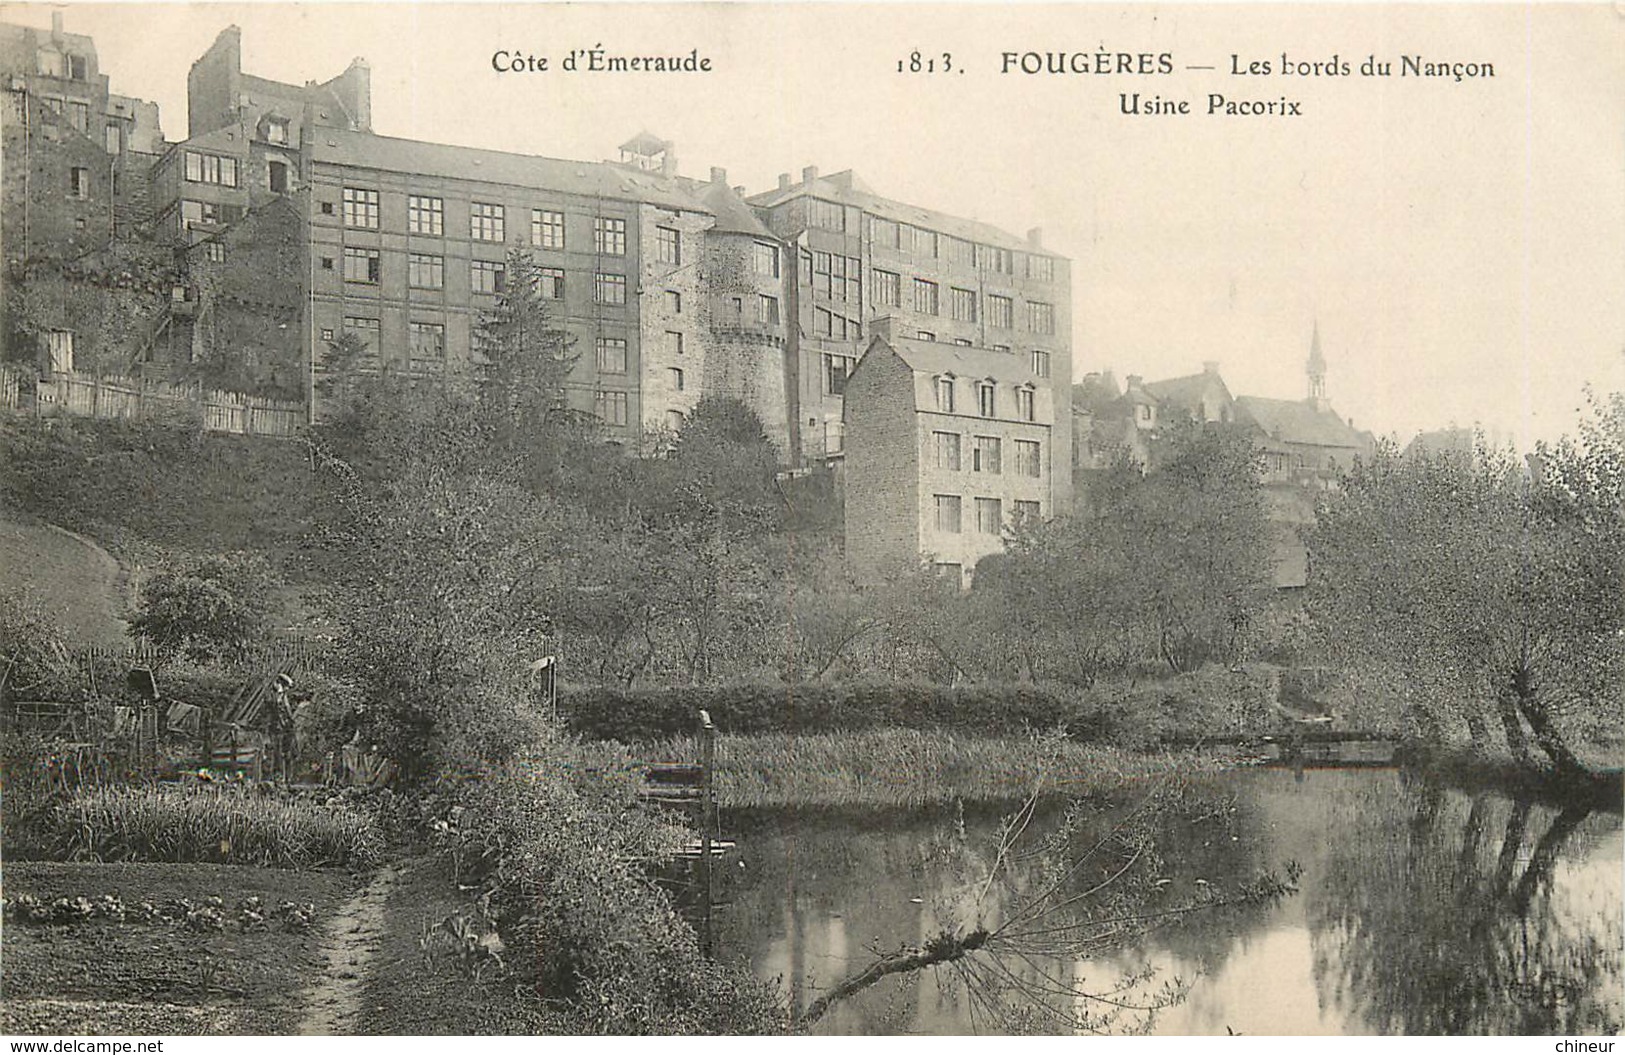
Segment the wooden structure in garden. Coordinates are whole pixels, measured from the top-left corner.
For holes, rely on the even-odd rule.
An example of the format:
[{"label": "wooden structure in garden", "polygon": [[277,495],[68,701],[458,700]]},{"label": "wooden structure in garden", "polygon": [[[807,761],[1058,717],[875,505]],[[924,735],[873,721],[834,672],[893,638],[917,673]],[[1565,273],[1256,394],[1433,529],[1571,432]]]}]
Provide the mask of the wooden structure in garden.
[{"label": "wooden structure in garden", "polygon": [[716,864],[737,847],[735,842],[721,838],[714,780],[717,731],[707,711],[701,710],[699,714],[699,737],[701,756],[699,763],[646,763],[642,765],[644,782],[641,794],[645,801],[681,811],[698,833],[676,856],[687,868],[686,883],[693,895],[691,914],[700,938],[702,951],[709,955],[713,939],[713,911],[716,907]]}]

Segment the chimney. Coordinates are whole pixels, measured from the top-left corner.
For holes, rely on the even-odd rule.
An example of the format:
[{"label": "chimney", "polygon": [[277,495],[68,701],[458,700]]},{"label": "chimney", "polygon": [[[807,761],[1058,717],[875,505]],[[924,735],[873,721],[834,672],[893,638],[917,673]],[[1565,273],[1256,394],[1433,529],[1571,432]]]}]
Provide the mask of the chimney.
[{"label": "chimney", "polygon": [[742,198],[746,196],[746,189],[745,185],[737,185],[732,188],[736,195]]},{"label": "chimney", "polygon": [[815,181],[818,177],[818,168],[815,166],[805,166],[802,171],[802,180],[803,184],[809,184]]},{"label": "chimney", "polygon": [[712,166],[710,170],[710,182],[714,184],[726,184],[727,180],[726,168]]},{"label": "chimney", "polygon": [[1032,246],[1042,248],[1042,227],[1035,227],[1028,230],[1027,235],[1027,240]]},{"label": "chimney", "polygon": [[1217,375],[1219,372],[1219,361],[1209,360],[1202,363],[1204,373],[1210,375]]},{"label": "chimney", "polygon": [[62,12],[58,11],[52,11],[52,20],[51,35],[53,41],[59,44],[63,41],[64,35],[64,18]]},{"label": "chimney", "polygon": [[792,186],[792,176],[788,173],[781,173],[778,177],[778,190],[782,191],[787,190]]},{"label": "chimney", "polygon": [[678,170],[678,161],[674,145],[668,145],[667,149],[661,154],[661,174],[666,177],[676,177]]},{"label": "chimney", "polygon": [[1143,380],[1142,375],[1127,375],[1126,380],[1126,388],[1131,389],[1139,387]]}]

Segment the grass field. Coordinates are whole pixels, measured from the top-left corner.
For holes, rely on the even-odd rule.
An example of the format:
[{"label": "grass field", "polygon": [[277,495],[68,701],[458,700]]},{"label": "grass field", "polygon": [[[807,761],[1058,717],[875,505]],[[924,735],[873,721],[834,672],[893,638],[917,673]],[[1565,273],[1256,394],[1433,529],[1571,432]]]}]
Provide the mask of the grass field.
[{"label": "grass field", "polygon": [[0,518],[0,562],[8,591],[36,599],[75,644],[119,645],[125,642],[121,573],[117,562],[101,548],[50,525]]},{"label": "grass field", "polygon": [[305,932],[274,928],[265,932],[200,930],[184,925],[95,918],[68,924],[29,924],[6,919],[0,979],[0,1033],[94,1034],[279,1034],[296,1030],[301,1022],[302,993],[323,964],[321,949],[323,925],[345,901],[355,882],[343,871],[297,871],[214,865],[39,863],[7,863],[4,874],[6,898],[29,894],[41,900],[117,894],[124,904],[168,904],[181,897],[201,905],[214,895],[230,909],[245,897],[258,896],[269,906],[285,901],[314,904],[315,925]]}]

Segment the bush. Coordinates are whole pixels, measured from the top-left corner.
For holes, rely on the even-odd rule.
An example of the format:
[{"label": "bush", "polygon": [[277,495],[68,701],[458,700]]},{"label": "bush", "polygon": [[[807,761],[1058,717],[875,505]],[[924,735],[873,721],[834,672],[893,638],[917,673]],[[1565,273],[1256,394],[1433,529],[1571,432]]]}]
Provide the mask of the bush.
[{"label": "bush", "polygon": [[379,862],[384,843],[372,819],[344,805],[275,797],[240,788],[125,788],[84,790],[53,810],[50,822],[52,848],[60,857],[126,861],[242,864],[297,868],[342,865],[365,867]]},{"label": "bush", "polygon": [[739,685],[716,687],[675,687],[629,690],[596,687],[568,690],[560,701],[570,731],[589,738],[635,742],[694,732],[699,709],[706,709],[719,729],[735,734],[857,731],[872,728],[952,729],[996,735],[1019,735],[1027,731],[1063,728],[1076,740],[1096,739],[1101,732],[1101,715],[1088,705],[1088,697],[1073,691],[1026,685],[978,685],[951,687],[920,683],[876,684],[808,684],[794,685]]},{"label": "bush", "polygon": [[536,996],[563,1004],[584,1019],[584,1031],[614,1034],[672,1033],[679,1034],[754,1033],[783,1030],[789,1021],[774,986],[754,980],[743,967],[714,964],[701,955],[696,935],[654,880],[654,869],[678,849],[688,833],[638,805],[636,787],[625,757],[606,749],[544,742],[519,758],[455,788],[454,839],[446,841],[447,824],[437,825],[459,868],[465,867],[492,892],[491,905],[506,942],[519,950],[508,962],[527,965]]}]

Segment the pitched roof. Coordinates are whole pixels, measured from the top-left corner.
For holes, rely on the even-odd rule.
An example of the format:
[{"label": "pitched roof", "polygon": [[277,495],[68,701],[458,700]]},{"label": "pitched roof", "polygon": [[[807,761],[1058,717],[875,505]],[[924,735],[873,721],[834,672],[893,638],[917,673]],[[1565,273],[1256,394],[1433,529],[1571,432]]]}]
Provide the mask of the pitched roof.
[{"label": "pitched roof", "polygon": [[692,212],[710,212],[676,180],[656,173],[636,171],[608,163],[574,161],[382,136],[371,133],[329,128],[312,128],[312,157],[319,162],[544,189],[617,200],[643,202]]},{"label": "pitched roof", "polygon": [[1011,384],[1038,383],[1027,357],[979,348],[906,338],[887,339],[876,335],[870,342],[870,349],[878,343],[892,349],[915,373],[935,375],[948,374],[967,379],[991,379]]},{"label": "pitched roof", "polygon": [[1167,402],[1189,409],[1197,407],[1210,386],[1216,383],[1228,398],[1230,394],[1227,387],[1217,374],[1205,372],[1159,381],[1143,383],[1145,390],[1163,402]]},{"label": "pitched roof", "polygon": [[1066,259],[1059,254],[1034,245],[1027,240],[986,223],[900,202],[877,195],[851,169],[782,189],[777,189],[750,197],[749,203],[758,208],[772,208],[800,196],[809,196],[855,206],[881,218],[924,227],[953,237],[1003,248]]},{"label": "pitched roof", "polygon": [[1363,436],[1350,427],[1334,412],[1329,409],[1322,411],[1309,401],[1292,401],[1240,395],[1235,401],[1241,420],[1251,420],[1268,435],[1284,442],[1330,447],[1363,448],[1366,444]]},{"label": "pitched roof", "polygon": [[778,239],[760,220],[747,203],[725,181],[696,185],[695,192],[716,219],[711,231],[724,234],[740,234],[772,240],[776,244]]}]

